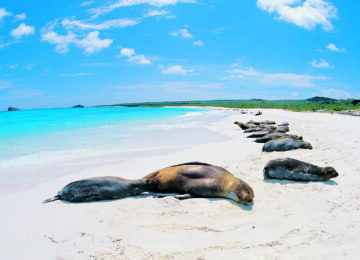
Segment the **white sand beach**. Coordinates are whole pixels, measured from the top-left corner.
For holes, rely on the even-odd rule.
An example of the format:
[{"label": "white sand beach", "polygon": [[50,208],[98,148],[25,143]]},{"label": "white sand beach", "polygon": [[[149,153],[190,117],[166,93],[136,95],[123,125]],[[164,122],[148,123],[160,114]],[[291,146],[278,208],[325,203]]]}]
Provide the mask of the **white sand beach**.
[{"label": "white sand beach", "polygon": [[[297,112],[262,109],[263,114],[259,116],[230,112],[226,118],[210,120],[204,127],[227,136],[224,141],[209,142],[167,151],[159,154],[151,147],[139,157],[134,154],[124,161],[108,163],[104,160],[100,163],[82,162],[76,165],[63,165],[68,169],[73,167],[73,174],[47,180],[33,187],[0,196],[1,213],[0,218],[0,259],[357,259],[360,255],[360,151],[360,117],[325,113]],[[203,198],[179,200],[172,197],[156,198],[146,195],[105,202],[87,203],[67,203],[60,201],[42,204],[43,200],[53,196],[67,183],[86,177],[110,175],[133,179],[139,178],[152,171],[172,165],[191,161],[199,161],[222,166],[249,184],[256,194],[253,205],[245,206],[226,199],[211,199]],[[249,139],[233,121],[274,120],[278,123],[290,122],[290,133],[300,135],[313,146],[313,150],[301,150],[267,153],[262,152],[262,144],[258,144]],[[337,178],[324,182],[312,182],[306,183],[283,181],[264,181],[262,169],[269,160],[282,157],[290,157],[321,166],[332,166],[340,173]],[[189,138],[198,139],[203,133],[195,130]],[[51,164],[46,168],[51,172]]]}]

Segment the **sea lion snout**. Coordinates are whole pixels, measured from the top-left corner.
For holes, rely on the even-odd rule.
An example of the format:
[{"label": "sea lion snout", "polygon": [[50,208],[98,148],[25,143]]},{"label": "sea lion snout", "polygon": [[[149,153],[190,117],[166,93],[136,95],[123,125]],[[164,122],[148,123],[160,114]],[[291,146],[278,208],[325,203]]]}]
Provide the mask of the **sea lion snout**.
[{"label": "sea lion snout", "polygon": [[323,170],[323,177],[322,175],[323,180],[327,180],[331,178],[334,178],[339,176],[338,172],[332,167],[324,167]]},{"label": "sea lion snout", "polygon": [[241,183],[243,184],[238,185],[235,190],[235,194],[236,194],[239,200],[239,203],[248,204],[250,204],[254,199],[254,193],[251,187],[245,183]]}]

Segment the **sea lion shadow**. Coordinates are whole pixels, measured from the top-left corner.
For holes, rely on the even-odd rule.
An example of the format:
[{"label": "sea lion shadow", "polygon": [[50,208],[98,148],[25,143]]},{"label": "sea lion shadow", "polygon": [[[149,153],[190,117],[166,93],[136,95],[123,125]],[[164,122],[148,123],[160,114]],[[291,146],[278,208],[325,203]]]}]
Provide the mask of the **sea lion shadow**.
[{"label": "sea lion shadow", "polygon": [[[278,183],[282,185],[291,184],[303,184],[305,185],[311,182],[316,182],[314,181],[302,181],[290,180],[272,179],[264,179],[264,182],[269,183]],[[338,185],[338,183],[332,180],[328,180],[326,181],[315,181],[322,183],[326,185],[330,185],[334,186]]]},{"label": "sea lion shadow", "polygon": [[[205,199],[211,201],[215,201],[226,200],[230,202],[231,204],[239,207],[246,211],[251,211],[254,204],[254,201],[249,204],[245,205],[245,204],[238,203],[232,200],[225,198],[216,198],[198,197],[194,197],[186,199]],[[143,198],[147,198],[150,197],[157,198],[174,197],[174,198],[179,200],[183,200],[184,199],[179,199],[175,197],[180,194],[176,193],[164,193],[166,194],[160,193],[144,193],[133,197],[137,199]]]}]

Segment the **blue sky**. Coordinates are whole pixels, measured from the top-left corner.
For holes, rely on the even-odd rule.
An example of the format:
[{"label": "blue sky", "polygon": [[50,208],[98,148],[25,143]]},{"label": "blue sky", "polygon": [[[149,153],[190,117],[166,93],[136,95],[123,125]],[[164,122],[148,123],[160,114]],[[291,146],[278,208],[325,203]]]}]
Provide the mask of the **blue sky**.
[{"label": "blue sky", "polygon": [[57,1],[39,0],[35,1],[3,0],[0,5],[0,111],[10,106],[25,108],[65,107],[77,104],[93,105],[148,101],[263,98],[268,99],[295,99],[312,97],[316,95],[337,98],[360,98],[360,22],[358,14],[360,1],[320,0],[212,0],[143,0],[83,1],[69,0]]}]

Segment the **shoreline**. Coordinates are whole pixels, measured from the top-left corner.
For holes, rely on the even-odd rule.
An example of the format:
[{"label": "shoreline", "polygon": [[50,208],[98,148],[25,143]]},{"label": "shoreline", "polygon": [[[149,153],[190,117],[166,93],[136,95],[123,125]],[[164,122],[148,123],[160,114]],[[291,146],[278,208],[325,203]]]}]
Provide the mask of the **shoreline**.
[{"label": "shoreline", "polygon": [[[0,218],[3,232],[0,238],[0,257],[6,259],[18,259],[22,257],[28,259],[142,259],[200,259],[249,258],[262,259],[325,258],[344,258],[353,259],[360,254],[358,246],[360,239],[360,200],[360,168],[355,164],[360,148],[358,118],[334,114],[315,113],[293,112],[275,109],[263,110],[263,116],[230,112],[228,116],[208,122],[204,127],[229,138],[216,142],[207,142],[159,155],[147,153],[142,157],[134,157],[126,161],[110,164],[104,163],[61,177],[43,182],[30,189],[0,196],[4,211]],[[175,164],[195,160],[222,166],[254,188],[255,200],[254,205],[244,206],[225,199],[210,199],[202,198],[179,201],[171,197],[153,198],[146,195],[105,202],[73,204],[59,201],[41,205],[42,200],[52,196],[68,182],[85,177],[112,175],[128,178],[139,178],[152,171]],[[279,123],[285,121],[290,123],[290,133],[301,135],[313,145],[314,149],[272,153],[261,153],[261,145],[253,142],[232,122],[251,120],[274,120]],[[281,157],[291,157],[321,166],[331,165],[340,173],[339,177],[327,182],[307,182],[263,181],[262,168],[268,160]],[[196,140],[201,135],[201,131],[190,134],[187,138]],[[17,250],[20,243],[23,250]]]}]

